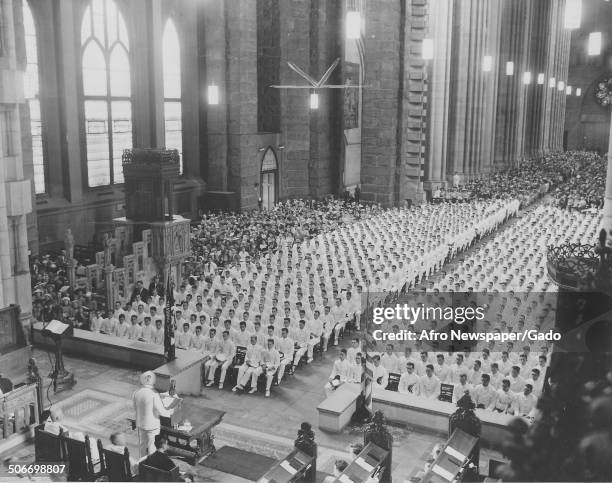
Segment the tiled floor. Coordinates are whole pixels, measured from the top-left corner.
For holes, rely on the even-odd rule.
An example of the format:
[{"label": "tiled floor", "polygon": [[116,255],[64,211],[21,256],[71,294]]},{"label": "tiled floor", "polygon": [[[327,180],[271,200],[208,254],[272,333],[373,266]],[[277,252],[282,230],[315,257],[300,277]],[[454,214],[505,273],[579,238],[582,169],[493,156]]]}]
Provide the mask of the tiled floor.
[{"label": "tiled floor", "polygon": [[[294,376],[286,379],[281,386],[273,387],[271,399],[260,394],[252,395],[231,392],[229,383],[223,391],[216,388],[204,389],[200,397],[188,397],[189,401],[203,407],[212,407],[226,412],[222,422],[214,431],[217,448],[227,444],[278,459],[289,451],[301,423],[306,420],[313,424],[319,449],[318,470],[331,473],[335,459],[349,459],[348,449],[351,443],[362,441],[363,436],[359,429],[349,427],[339,434],[324,433],[316,428],[316,407],[324,398],[323,384],[328,376],[335,351],[332,347],[322,361],[317,361],[299,369]],[[73,389],[56,394],[50,389],[44,399],[45,406],[52,404],[62,407],[66,419],[83,431],[104,441],[115,431],[125,431],[129,446],[136,447],[137,439],[127,423],[131,394],[138,388],[139,372],[125,367],[111,367],[100,363],[65,357],[65,367],[74,373],[77,383]],[[394,439],[393,474],[395,481],[402,481],[422,467],[425,456],[442,438],[391,425],[390,430]],[[35,349],[33,353],[42,375],[48,374],[50,367],[47,352]],[[197,471],[203,481],[236,481],[236,477],[206,471]],[[33,459],[33,445],[25,445],[10,454],[25,461]],[[499,459],[499,454],[484,451],[481,459],[483,466],[487,464],[490,454]]]}]

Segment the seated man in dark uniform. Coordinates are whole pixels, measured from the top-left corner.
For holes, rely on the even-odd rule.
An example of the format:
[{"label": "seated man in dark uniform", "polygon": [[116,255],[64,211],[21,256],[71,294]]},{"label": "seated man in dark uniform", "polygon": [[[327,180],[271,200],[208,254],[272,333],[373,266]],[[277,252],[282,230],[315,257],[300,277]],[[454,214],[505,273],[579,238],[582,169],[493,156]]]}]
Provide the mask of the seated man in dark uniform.
[{"label": "seated man in dark uniform", "polygon": [[[166,437],[158,433],[155,437],[154,445],[155,444],[156,451],[143,460],[141,463],[150,467],[164,471],[170,471],[177,467],[177,463],[165,453],[168,447],[168,441]],[[180,465],[178,465],[180,474],[181,481],[189,482],[193,481],[193,476],[181,470]]]},{"label": "seated man in dark uniform", "polygon": [[170,471],[176,467],[176,465],[170,457],[165,454],[168,446],[168,442],[166,437],[161,435],[156,435],[154,444],[155,444],[156,451],[148,456],[142,463],[148,466],[165,471]]}]

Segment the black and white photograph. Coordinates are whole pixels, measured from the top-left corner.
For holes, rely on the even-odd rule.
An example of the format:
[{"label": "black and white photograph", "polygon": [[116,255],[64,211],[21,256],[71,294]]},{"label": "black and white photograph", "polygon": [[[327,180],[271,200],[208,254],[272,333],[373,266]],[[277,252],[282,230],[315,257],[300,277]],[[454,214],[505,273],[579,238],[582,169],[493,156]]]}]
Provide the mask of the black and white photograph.
[{"label": "black and white photograph", "polygon": [[612,0],[0,0],[0,482],[387,483],[612,482]]}]

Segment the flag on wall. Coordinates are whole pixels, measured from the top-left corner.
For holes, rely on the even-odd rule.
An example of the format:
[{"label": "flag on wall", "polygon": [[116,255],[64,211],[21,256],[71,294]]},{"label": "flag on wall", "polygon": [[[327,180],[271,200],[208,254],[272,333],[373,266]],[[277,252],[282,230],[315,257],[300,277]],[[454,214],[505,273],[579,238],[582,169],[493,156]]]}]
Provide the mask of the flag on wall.
[{"label": "flag on wall", "polygon": [[173,308],[175,304],[174,297],[174,290],[172,285],[171,276],[169,270],[166,286],[166,304],[164,310],[164,316],[165,320],[164,329],[164,352],[167,362],[171,361],[176,358],[175,351],[174,328],[174,320]]}]

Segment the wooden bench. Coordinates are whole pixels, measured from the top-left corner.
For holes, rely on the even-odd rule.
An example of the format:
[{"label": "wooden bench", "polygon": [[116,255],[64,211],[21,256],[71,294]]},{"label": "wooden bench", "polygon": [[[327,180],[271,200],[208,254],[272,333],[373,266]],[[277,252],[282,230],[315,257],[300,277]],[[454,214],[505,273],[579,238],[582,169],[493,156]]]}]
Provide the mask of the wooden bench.
[{"label": "wooden bench", "polygon": [[318,415],[318,428],[332,432],[340,432],[350,421],[356,409],[357,399],[361,391],[361,384],[345,383],[339,387],[317,407]]},{"label": "wooden bench", "polygon": [[[387,420],[398,423],[415,427],[425,431],[447,436],[449,428],[449,418],[457,409],[456,405],[451,403],[427,399],[402,393],[375,388],[373,392],[373,411],[382,410]],[[498,447],[512,435],[506,426],[515,417],[482,409],[476,409],[475,414],[482,420],[481,442],[490,447]]]}]

